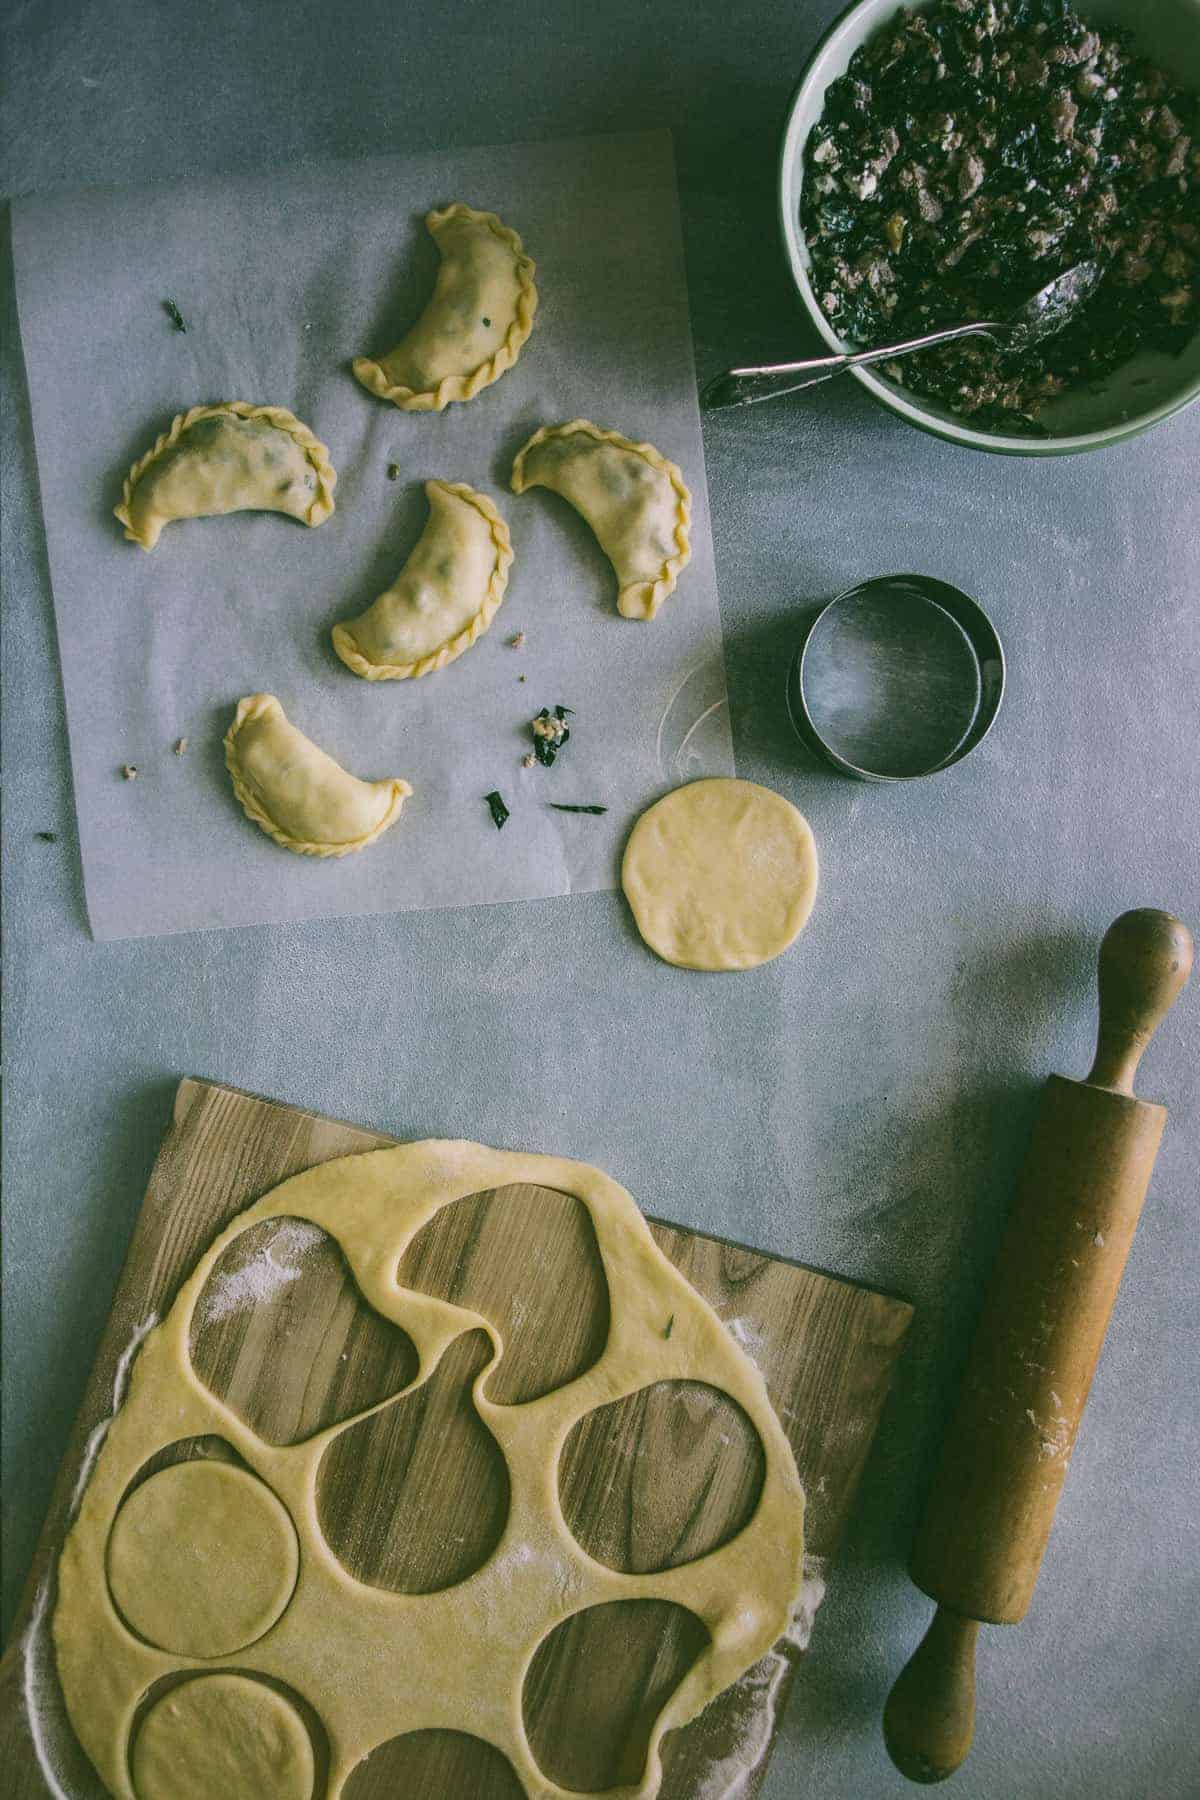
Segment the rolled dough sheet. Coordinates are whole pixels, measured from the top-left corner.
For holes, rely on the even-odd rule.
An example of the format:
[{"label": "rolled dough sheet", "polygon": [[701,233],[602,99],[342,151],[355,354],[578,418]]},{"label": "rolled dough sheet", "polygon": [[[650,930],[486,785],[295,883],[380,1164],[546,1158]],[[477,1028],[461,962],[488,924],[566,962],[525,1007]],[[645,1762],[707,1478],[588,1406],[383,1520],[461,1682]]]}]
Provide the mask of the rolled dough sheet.
[{"label": "rolled dough sheet", "polygon": [[783,797],[760,785],[730,778],[693,781],[665,796],[642,815],[630,835],[622,865],[622,885],[643,939],[661,958],[680,967],[708,971],[744,970],[771,959],[787,949],[809,918],[817,891],[818,863],[814,838],[805,818]]},{"label": "rolled dough sheet", "polygon": [[[287,1181],[242,1213],[213,1243],[137,1357],[126,1401],[112,1423],[61,1556],[53,1634],[63,1690],[78,1737],[113,1795],[126,1800],[166,1800],[167,1791],[139,1771],[160,1766],[166,1743],[177,1765],[209,1770],[225,1739],[243,1736],[256,1760],[264,1733],[280,1745],[276,1773],[255,1773],[250,1789],[262,1800],[293,1800],[298,1759],[289,1693],[316,1709],[332,1750],[328,1795],[336,1798],[359,1760],[393,1737],[420,1730],[468,1731],[505,1756],[532,1800],[567,1800],[536,1763],[523,1726],[522,1689],[536,1647],[565,1619],[615,1600],[654,1599],[689,1609],[709,1638],[654,1723],[640,1783],[619,1791],[630,1800],[652,1800],[660,1785],[660,1740],[756,1663],[786,1630],[802,1584],[804,1498],[793,1457],[758,1370],[711,1309],[660,1251],[631,1196],[595,1168],[552,1158],[494,1151],[469,1143],[425,1142],[338,1159]],[[494,1322],[447,1301],[398,1286],[396,1271],[407,1244],[440,1207],[511,1184],[531,1184],[576,1197],[590,1216],[609,1293],[608,1340],[590,1369],[531,1403],[504,1405],[488,1400],[486,1371],[473,1388],[473,1405],[504,1457],[510,1478],[509,1518],[492,1556],[465,1579],[432,1593],[406,1594],[355,1580],[320,1533],[317,1477],[326,1447],[357,1419],[342,1420],[299,1444],[270,1446],[199,1380],[188,1351],[192,1315],[217,1260],[238,1235],[268,1218],[301,1219],[331,1234],[347,1260],[363,1303],[408,1332],[420,1358],[417,1389],[463,1332],[486,1330],[500,1359],[504,1337]],[[299,1570],[277,1622],[231,1654],[246,1685],[279,1684],[252,1695],[211,1678],[172,1689],[174,1712],[138,1711],[156,1685],[186,1667],[177,1655],[128,1629],[104,1575],[109,1545],[120,1539],[122,1512],[164,1476],[128,1489],[148,1460],[181,1438],[221,1436],[292,1518],[299,1543]],[[624,1574],[589,1558],[566,1525],[558,1490],[558,1455],[574,1423],[615,1399],[668,1380],[705,1381],[737,1402],[758,1432],[765,1462],[759,1502],[747,1525],[716,1550],[659,1572]],[[172,1580],[202,1522],[180,1510],[174,1546],[157,1530],[143,1536],[144,1560],[131,1576],[139,1593]],[[253,1514],[245,1508],[222,1525],[229,1561],[207,1577],[214,1610],[243,1583]],[[255,1537],[272,1593],[287,1583],[291,1566],[281,1541],[263,1547]],[[152,1627],[163,1638],[176,1631],[170,1608]],[[261,1604],[245,1629],[259,1629]]]}]

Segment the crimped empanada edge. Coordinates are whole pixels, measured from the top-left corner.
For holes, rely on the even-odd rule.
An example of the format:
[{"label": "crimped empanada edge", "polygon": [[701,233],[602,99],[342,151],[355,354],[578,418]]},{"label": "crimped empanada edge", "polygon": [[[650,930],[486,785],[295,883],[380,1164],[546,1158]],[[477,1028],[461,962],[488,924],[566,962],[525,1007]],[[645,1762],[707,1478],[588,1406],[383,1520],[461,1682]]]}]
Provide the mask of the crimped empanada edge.
[{"label": "crimped empanada edge", "polygon": [[484,224],[513,251],[519,286],[516,315],[495,355],[468,373],[445,376],[436,389],[421,391],[391,383],[378,360],[361,355],[352,361],[353,376],[369,391],[405,411],[440,411],[452,402],[468,402],[514,365],[531,333],[539,296],[533,279],[537,264],[525,254],[521,236],[493,213],[477,210],[460,201],[442,209],[434,209],[426,215],[425,224],[436,243],[436,228],[457,215]]},{"label": "crimped empanada edge", "polygon": [[171,425],[132,466],[124,482],[122,502],[114,509],[114,514],[125,528],[125,537],[148,551],[153,548],[133,526],[130,504],[137,484],[155,461],[173,447],[190,427],[204,418],[228,415],[265,422],[286,432],[304,451],[318,478],[318,491],[303,522],[314,527],[324,522],[335,509],[333,493],[338,478],[330,461],[328,447],[287,408],[271,405],[261,406],[242,401],[198,405],[175,417]]},{"label": "crimped empanada edge", "polygon": [[244,697],[239,703],[233,722],[224,739],[225,760],[235,794],[247,817],[283,848],[296,853],[321,858],[337,858],[360,851],[376,841],[395,821],[412,790],[410,784],[401,778],[390,778],[391,796],[387,812],[370,833],[340,845],[295,839],[281,829],[264,809],[258,797],[242,778],[236,751],[236,739],[243,725],[248,719],[262,717],[274,707],[282,709],[276,696],[260,693]]},{"label": "crimped empanada edge", "polygon": [[462,630],[426,656],[406,664],[380,664],[367,659],[358,648],[348,623],[334,625],[331,636],[336,654],[353,673],[369,681],[417,678],[445,667],[464,653],[487,631],[504,598],[513,557],[510,534],[506,522],[490,498],[464,483],[435,480],[426,483],[426,494],[433,487],[440,487],[471,504],[489,523],[496,552],[496,561],[482,606]]},{"label": "crimped empanada edge", "polygon": [[674,589],[680,573],[691,559],[690,533],[692,497],[678,466],[649,443],[634,441],[615,431],[599,428],[590,421],[581,418],[564,424],[538,428],[516,454],[510,478],[512,493],[519,495],[536,482],[526,482],[525,457],[540,444],[552,438],[581,434],[638,455],[667,476],[676,495],[677,504],[674,534],[677,552],[664,563],[654,581],[627,585],[618,591],[618,610],[622,616],[634,619],[651,620],[663,601]]}]

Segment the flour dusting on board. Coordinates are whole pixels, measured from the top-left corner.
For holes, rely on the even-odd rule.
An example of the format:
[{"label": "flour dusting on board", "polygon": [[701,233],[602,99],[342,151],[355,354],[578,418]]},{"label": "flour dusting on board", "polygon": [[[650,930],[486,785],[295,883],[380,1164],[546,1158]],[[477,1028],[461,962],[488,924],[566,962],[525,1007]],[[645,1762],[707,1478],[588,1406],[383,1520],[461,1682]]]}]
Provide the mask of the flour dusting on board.
[{"label": "flour dusting on board", "polygon": [[767,1346],[765,1334],[754,1326],[750,1320],[742,1317],[724,1320],[728,1330],[735,1340],[751,1359],[757,1364],[761,1353],[765,1353]]},{"label": "flour dusting on board", "polygon": [[[21,1644],[23,1701],[35,1758],[52,1800],[85,1800],[85,1794],[102,1794],[90,1771],[72,1767],[82,1755],[66,1718],[49,1629],[54,1576],[51,1569],[37,1590],[28,1626]],[[67,1510],[67,1525],[73,1522],[106,1435],[125,1398],[133,1362],[145,1338],[158,1323],[158,1313],[151,1313],[137,1326],[115,1366],[111,1408],[88,1435]]]},{"label": "flour dusting on board", "polygon": [[694,1800],[738,1800],[746,1794],[748,1780],[760,1765],[770,1746],[774,1730],[779,1693],[791,1667],[788,1658],[778,1650],[772,1650],[744,1675],[728,1694],[729,1727],[734,1735],[729,1753],[708,1767]]},{"label": "flour dusting on board", "polygon": [[85,1444],[77,1477],[68,1506],[67,1524],[74,1520],[88,1480],[110,1426],[122,1402],[133,1360],[144,1339],[158,1322],[158,1313],[152,1313],[138,1325],[117,1363],[114,1373],[113,1395],[111,1409],[94,1427]]},{"label": "flour dusting on board", "polygon": [[47,1721],[47,1697],[56,1686],[51,1646],[46,1624],[51,1587],[50,1579],[46,1577],[37,1591],[29,1624],[22,1647],[24,1705],[35,1756],[46,1785],[54,1800],[73,1800],[71,1796],[58,1780],[56,1768],[59,1758],[51,1750],[49,1742],[52,1730]]},{"label": "flour dusting on board", "polygon": [[804,1559],[802,1584],[790,1626],[785,1636],[787,1642],[800,1651],[807,1650],[818,1610],[826,1594],[825,1559],[815,1555],[806,1555]]},{"label": "flour dusting on board", "polygon": [[319,1226],[299,1220],[284,1219],[277,1222],[269,1240],[240,1265],[212,1274],[199,1306],[205,1323],[211,1323],[274,1301],[282,1289],[299,1280],[304,1271],[305,1255],[325,1242],[325,1234]]},{"label": "flour dusting on board", "polygon": [[805,1555],[803,1583],[790,1626],[778,1646],[743,1675],[729,1692],[729,1729],[733,1735],[727,1753],[709,1765],[693,1800],[741,1800],[749,1792],[748,1784],[770,1750],[776,1728],[781,1692],[798,1655],[807,1649],[817,1611],[825,1595],[824,1558]]}]

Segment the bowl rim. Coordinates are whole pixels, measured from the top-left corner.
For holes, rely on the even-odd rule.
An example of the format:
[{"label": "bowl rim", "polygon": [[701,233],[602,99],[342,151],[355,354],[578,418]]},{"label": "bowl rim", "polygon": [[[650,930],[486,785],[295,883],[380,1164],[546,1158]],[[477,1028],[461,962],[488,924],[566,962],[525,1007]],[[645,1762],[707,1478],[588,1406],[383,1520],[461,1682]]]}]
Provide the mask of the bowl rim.
[{"label": "bowl rim", "polygon": [[[1051,456],[1094,450],[1125,441],[1183,410],[1200,396],[1200,373],[1179,393],[1147,411],[1090,432],[1035,438],[1001,434],[939,416],[885,383],[868,368],[854,366],[848,373],[880,404],[929,435],[979,451],[1004,455]],[[851,0],[822,33],[807,59],[788,104],[780,148],[777,195],[781,233],[792,280],[811,320],[832,351],[844,353],[855,347],[841,339],[825,316],[817,300],[803,255],[804,243],[799,214],[800,182],[793,179],[794,171],[802,170],[804,145],[811,127],[804,125],[800,113],[810,94],[817,65],[835,39],[858,25],[859,16],[877,8],[880,0]],[[906,5],[919,9],[933,0],[893,0],[896,13]]]}]

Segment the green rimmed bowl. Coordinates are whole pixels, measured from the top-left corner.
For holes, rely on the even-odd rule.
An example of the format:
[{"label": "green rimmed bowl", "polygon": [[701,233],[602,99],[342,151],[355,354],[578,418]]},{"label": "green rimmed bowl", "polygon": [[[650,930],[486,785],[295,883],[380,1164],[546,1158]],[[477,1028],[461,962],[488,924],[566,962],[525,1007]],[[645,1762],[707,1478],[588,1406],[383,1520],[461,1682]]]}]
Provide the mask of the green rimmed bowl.
[{"label": "green rimmed bowl", "polygon": [[[1059,455],[1105,447],[1135,436],[1176,413],[1200,395],[1200,329],[1180,355],[1143,351],[1093,384],[1059,396],[1045,406],[1039,418],[1050,436],[1030,438],[973,425],[930,398],[916,395],[874,370],[856,367],[851,374],[877,401],[915,426],[951,442],[995,453],[1029,456]],[[810,130],[820,120],[827,86],[845,72],[854,51],[901,10],[896,0],[858,0],[831,25],[807,64],[789,110],[781,152],[779,200],[783,238],[793,277],[810,317],[826,343],[836,352],[855,348],[840,338],[821,310],[809,276],[810,260],[800,221],[804,149]],[[1200,92],[1200,0],[1077,0],[1077,11],[1089,23],[1130,28],[1138,50],[1169,71],[1180,83]],[[913,10],[922,10],[927,0],[917,0]]]}]

